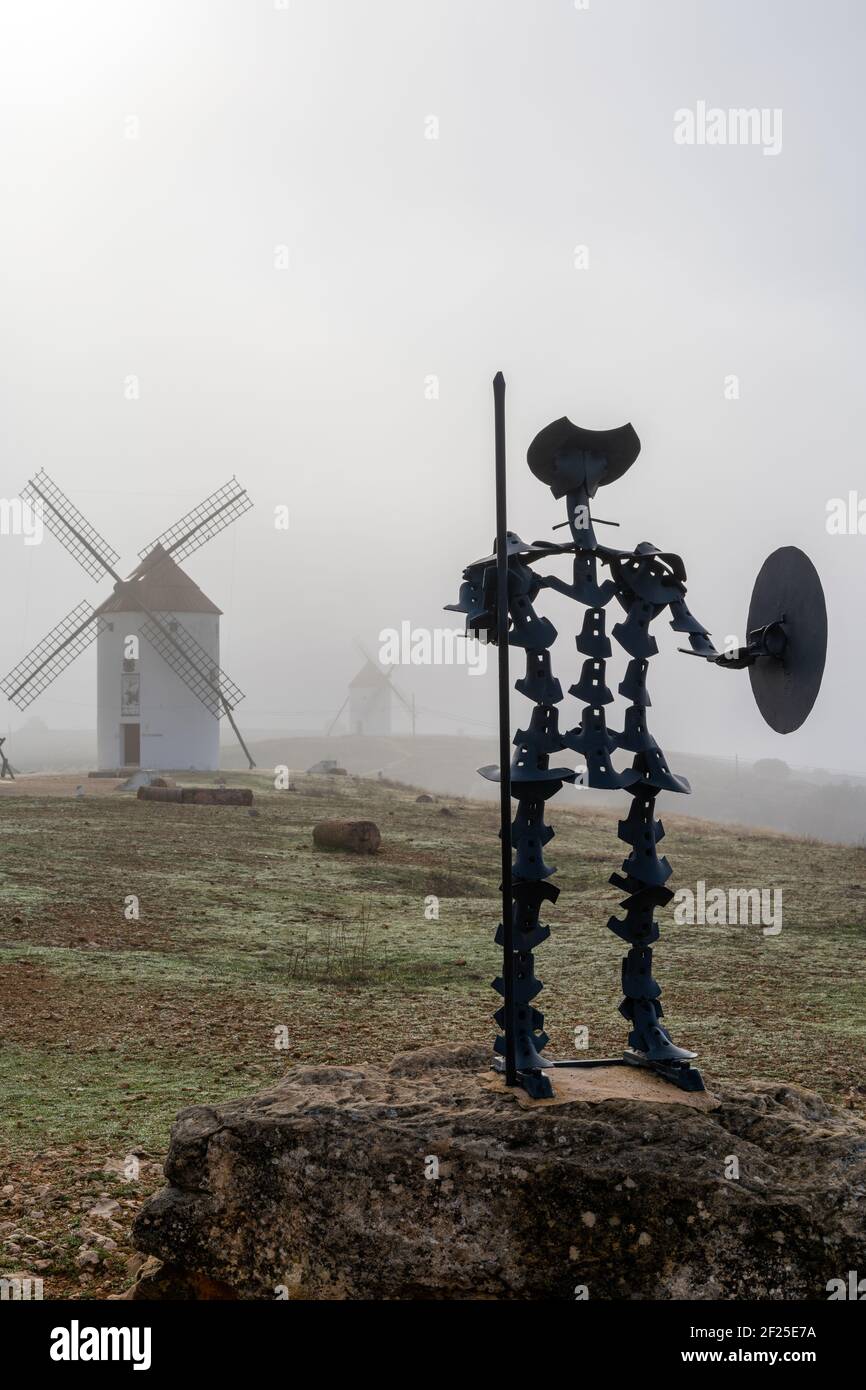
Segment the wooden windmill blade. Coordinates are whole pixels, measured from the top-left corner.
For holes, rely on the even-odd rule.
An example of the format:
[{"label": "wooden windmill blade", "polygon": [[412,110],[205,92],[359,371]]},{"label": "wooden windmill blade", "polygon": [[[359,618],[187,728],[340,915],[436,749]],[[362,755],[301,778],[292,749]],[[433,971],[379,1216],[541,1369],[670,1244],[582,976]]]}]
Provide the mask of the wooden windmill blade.
[{"label": "wooden windmill blade", "polygon": [[178,619],[174,618],[168,623],[161,622],[153,614],[148,614],[139,631],[180,677],[209,711],[219,718],[227,705],[233,709],[245,698],[244,693],[220,668],[214,665],[212,658]]},{"label": "wooden windmill blade", "polygon": [[405,708],[410,717],[411,723],[411,733],[414,739],[416,732],[416,716],[414,696],[409,700],[405,697],[399,688],[393,681],[391,677],[391,672],[394,668],[385,673],[390,688]]},{"label": "wooden windmill blade", "polygon": [[214,662],[209,654],[176,618],[166,625],[146,610],[142,609],[146,619],[139,631],[190,690],[218,720],[224,711],[252,770],[255,763],[233,717],[233,708],[245,698],[241,690]]},{"label": "wooden windmill blade", "polygon": [[355,645],[368,663],[391,687],[394,693],[398,693],[390,678],[390,673],[396,668],[393,664],[387,668],[383,668],[378,658],[371,655],[364,644],[360,640],[356,638]]},{"label": "wooden windmill blade", "polygon": [[[91,643],[100,632],[100,621],[88,601],[82,600],[0,681],[0,689],[22,711],[49,686]],[[120,583],[115,567],[120,556],[57,486],[45,471],[41,469],[26,484],[20,495],[32,506],[41,507],[43,523],[93,579],[97,581],[107,574]]]},{"label": "wooden windmill blade", "polygon": [[120,577],[115,568],[120,558],[119,553],[112,548],[50,478],[44,470],[40,470],[25,486],[20,495],[33,506],[37,504],[41,505],[44,524],[93,579],[97,581],[106,573],[118,582]]},{"label": "wooden windmill blade", "polygon": [[101,621],[90,604],[85,599],[66,615],[0,682],[0,688],[11,702],[23,710],[49,686],[91,643],[99,633]]},{"label": "wooden windmill blade", "polygon": [[[148,639],[163,658],[206,706],[210,708],[208,701],[216,701],[216,709],[210,710],[218,717],[224,711],[252,770],[255,764],[231,712],[244,696],[238,687],[212,664],[212,660],[180,623],[173,624],[173,634],[151,614],[145,611],[152,635]],[[175,562],[191,554],[253,507],[253,503],[244,487],[234,478],[210,495],[138,553],[142,561],[158,546],[166,552],[165,559]],[[204,674],[209,671],[216,671],[216,684]]]},{"label": "wooden windmill blade", "polygon": [[139,558],[143,559],[159,544],[175,561],[184,558],[199,548],[251,508],[253,504],[246,489],[233,477],[228,483],[224,485],[186,514],[148,546],[138,552]]},{"label": "wooden windmill blade", "polygon": [[341,716],[349,703],[349,695],[347,694],[336,714],[327,728],[325,736],[330,737]]},{"label": "wooden windmill blade", "polygon": [[411,702],[404,696],[399,688],[394,682],[392,678],[392,672],[396,667],[392,666],[382,673],[383,674],[390,688],[407,711],[414,721],[414,710]]}]

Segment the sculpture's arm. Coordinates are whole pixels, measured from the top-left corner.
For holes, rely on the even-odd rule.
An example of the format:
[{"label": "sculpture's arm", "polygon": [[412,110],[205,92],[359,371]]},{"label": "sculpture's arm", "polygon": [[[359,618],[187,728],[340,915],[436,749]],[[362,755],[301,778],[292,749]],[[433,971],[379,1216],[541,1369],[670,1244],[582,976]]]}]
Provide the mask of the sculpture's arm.
[{"label": "sculpture's arm", "polygon": [[685,598],[685,570],[679,556],[661,556],[665,560],[676,560],[679,572],[675,577],[667,577],[664,582],[679,590],[677,596],[670,600],[671,626],[675,631],[687,633],[690,651],[680,648],[688,656],[701,656],[707,661],[731,671],[740,671],[766,656],[784,662],[788,646],[788,627],[782,603],[777,603],[780,614],[777,619],[745,632],[745,644],[732,649],[727,645],[723,652],[717,652],[710,640],[709,632],[689,610]]},{"label": "sculpture's arm", "polygon": [[[751,664],[760,653],[770,649],[765,645],[757,645],[752,641],[760,634],[749,634],[747,645],[731,651],[727,648],[721,653],[717,651],[711,640],[709,632],[691,612],[682,596],[670,603],[671,616],[670,625],[675,631],[687,633],[690,649],[678,648],[685,654],[701,657],[710,663],[726,669],[742,669]],[[772,641],[772,634],[768,640]]]},{"label": "sculpture's arm", "polygon": [[[556,632],[549,620],[535,614],[532,604],[542,585],[540,578],[515,554],[508,559],[508,609],[510,630],[509,643],[516,647],[545,649],[555,640]],[[495,645],[497,638],[496,606],[497,598],[497,571],[495,562],[490,559],[470,564],[464,571],[457,604],[446,605],[447,610],[466,614],[466,634]]]},{"label": "sculpture's arm", "polygon": [[445,610],[463,613],[466,617],[466,636],[472,635],[483,641],[496,644],[496,565],[474,563],[464,570],[457,603],[446,605]]},{"label": "sculpture's arm", "polygon": [[715,664],[725,658],[718,652],[711,639],[709,631],[691,611],[685,601],[684,595],[685,591],[684,586],[679,586],[683,596],[670,601],[670,626],[674,631],[686,634],[689,644],[689,650],[682,648],[678,649],[688,654],[697,656]]},{"label": "sculpture's arm", "polygon": [[[650,541],[642,541],[631,552],[606,550],[600,552],[603,563],[610,566],[613,581],[611,587],[627,613],[626,623],[620,626],[623,636],[628,633],[635,653],[642,645],[642,635],[653,621],[665,608],[669,609],[672,630],[686,635],[690,647],[679,649],[709,662],[732,664],[728,657],[717,650],[711,638],[709,630],[691,610],[686,601],[686,569],[681,557],[675,553],[662,551]],[[624,643],[627,650],[631,650],[629,643]],[[597,586],[600,594],[603,586]]]}]

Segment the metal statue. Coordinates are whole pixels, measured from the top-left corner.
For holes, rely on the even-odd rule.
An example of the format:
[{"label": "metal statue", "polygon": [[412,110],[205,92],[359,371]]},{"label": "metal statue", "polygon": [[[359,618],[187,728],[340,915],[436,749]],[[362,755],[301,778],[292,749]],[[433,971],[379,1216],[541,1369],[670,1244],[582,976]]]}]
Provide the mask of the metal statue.
[{"label": "metal statue", "polygon": [[[492,984],[504,1001],[497,1012],[496,1065],[509,1085],[520,1085],[534,1098],[553,1095],[549,1072],[559,1067],[631,1065],[647,1068],[685,1090],[704,1090],[694,1052],[675,1043],[663,1019],[661,988],[653,976],[653,948],[660,935],[654,912],[671,901],[671,865],[656,849],[665,832],[654,812],[660,792],[689,793],[689,781],[673,772],[647,723],[649,663],[659,650],[650,625],[666,610],[671,627],[689,642],[681,650],[728,670],[747,667],[759,710],[774,730],[788,733],[805,721],[820,688],[827,637],[826,608],[818,574],[803,552],[790,546],[772,553],[758,575],[750,605],[745,647],[719,654],[708,631],[686,604],[686,571],[681,558],[646,541],[627,551],[598,542],[589,505],[599,489],[620,479],[638,458],[641,442],[630,424],[604,432],[580,428],[564,417],[547,426],[532,441],[526,458],[532,472],[565,502],[571,543],[524,542],[506,526],[504,380],[500,372],[494,380],[497,528],[494,553],[466,567],[457,604],[447,606],[466,615],[466,632],[498,646],[500,764],[478,770],[500,786],[502,861],[502,919],[495,938],[503,950],[503,972]],[[582,779],[590,788],[621,789],[632,799],[617,832],[630,851],[609,882],[623,893],[623,917],[611,916],[606,926],[625,943],[620,1011],[630,1027],[623,1058],[556,1062],[542,1056],[547,1040],[543,1015],[534,1002],[543,987],[535,974],[534,951],[551,934],[540,915],[560,894],[542,854],[555,832],[544,821],[545,802],[579,775],[564,756],[568,750],[583,757]],[[568,690],[582,705],[578,724],[560,731],[558,709],[564,693],[552,670],[550,652],[558,634],[550,621],[536,612],[535,603],[543,589],[554,590],[586,606],[576,645],[584,659],[579,681]],[[515,688],[534,704],[527,726],[516,731],[510,758],[509,659],[509,647],[524,651],[527,669]],[[612,637],[629,657],[618,691],[627,701],[622,732],[609,728],[604,709],[615,700],[606,675]],[[550,556],[573,554],[573,582],[537,573],[535,566]],[[624,615],[608,629],[606,608],[614,598]],[[618,771],[611,758],[616,750],[632,755],[631,766]],[[511,821],[511,799],[518,807]]]}]

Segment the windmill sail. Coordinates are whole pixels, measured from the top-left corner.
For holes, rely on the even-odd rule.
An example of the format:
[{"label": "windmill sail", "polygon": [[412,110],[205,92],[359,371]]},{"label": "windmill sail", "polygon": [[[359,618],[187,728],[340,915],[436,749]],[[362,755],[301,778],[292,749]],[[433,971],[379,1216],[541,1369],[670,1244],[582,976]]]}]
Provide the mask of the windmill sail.
[{"label": "windmill sail", "polygon": [[26,485],[20,496],[32,505],[41,504],[44,525],[55,535],[91,577],[98,581],[106,573],[117,579],[115,569],[120,557],[55,484],[44,470],[40,470]]},{"label": "windmill sail", "polygon": [[244,488],[233,478],[183,517],[153,542],[138,552],[140,558],[144,558],[155,546],[160,545],[175,561],[184,558],[200,547],[252,507],[252,502]]},{"label": "windmill sail", "polygon": [[100,622],[88,601],[82,601],[33,648],[0,682],[0,688],[10,701],[23,710],[55,680],[91,643],[99,632]]},{"label": "windmill sail", "polygon": [[[23,499],[41,510],[43,523],[93,579],[99,580],[107,572],[115,582],[114,596],[95,613],[87,601],[77,605],[0,683],[0,690],[22,710],[51,684],[105,627],[104,613],[138,609],[147,620],[140,630],[155,650],[218,720],[224,712],[252,769],[255,765],[231,712],[244,697],[239,688],[213,663],[208,653],[175,618],[165,626],[135,591],[145,576],[169,589],[173,562],[193,552],[253,506],[245,489],[233,478],[171,527],[157,541],[138,553],[151,563],[139,566],[125,582],[115,570],[120,557],[41,468],[20,493]],[[207,611],[220,612],[209,604]]]},{"label": "windmill sail", "polygon": [[149,614],[139,631],[215,718],[220,718],[224,709],[233,708],[244,699],[244,694],[230,678],[214,664],[212,658],[185,627],[176,618],[162,624]]}]

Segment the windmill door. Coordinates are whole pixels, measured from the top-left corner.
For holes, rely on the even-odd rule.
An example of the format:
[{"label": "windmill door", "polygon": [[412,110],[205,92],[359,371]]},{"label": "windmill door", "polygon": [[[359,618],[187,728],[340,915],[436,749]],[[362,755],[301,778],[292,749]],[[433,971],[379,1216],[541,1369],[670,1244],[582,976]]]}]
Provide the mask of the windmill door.
[{"label": "windmill door", "polygon": [[140,723],[126,723],[121,725],[122,736],[123,766],[138,766],[140,762]]}]

